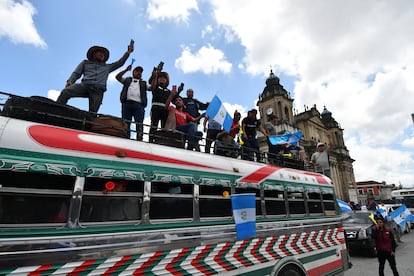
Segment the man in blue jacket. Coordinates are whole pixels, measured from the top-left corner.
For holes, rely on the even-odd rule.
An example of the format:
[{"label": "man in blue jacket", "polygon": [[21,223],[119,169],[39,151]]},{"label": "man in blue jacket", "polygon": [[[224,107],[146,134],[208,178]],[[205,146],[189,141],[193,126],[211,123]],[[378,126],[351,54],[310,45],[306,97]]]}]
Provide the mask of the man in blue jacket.
[{"label": "man in blue jacket", "polygon": [[[106,85],[109,73],[123,66],[130,54],[134,49],[132,46],[128,46],[127,52],[117,61],[113,63],[106,63],[109,57],[109,50],[100,46],[92,46],[87,53],[87,59],[82,61],[76,68],[67,81],[66,86],[61,92],[61,93],[56,102],[65,105],[70,98],[79,97],[89,98],[89,111],[97,113],[103,99],[103,95],[106,90]],[[82,75],[83,77],[80,83],[75,83]]]}]

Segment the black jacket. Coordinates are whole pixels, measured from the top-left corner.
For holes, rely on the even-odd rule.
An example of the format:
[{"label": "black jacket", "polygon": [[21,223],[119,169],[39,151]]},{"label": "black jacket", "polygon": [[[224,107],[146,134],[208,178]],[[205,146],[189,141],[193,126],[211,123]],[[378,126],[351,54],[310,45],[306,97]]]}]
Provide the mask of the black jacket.
[{"label": "black jacket", "polygon": [[[130,85],[132,81],[132,77],[127,77],[124,82],[123,85],[123,87],[120,95],[120,99],[121,103],[124,103],[127,99],[127,92]],[[141,98],[141,102],[146,108],[147,104],[147,85],[146,81],[142,80],[139,80]]]}]

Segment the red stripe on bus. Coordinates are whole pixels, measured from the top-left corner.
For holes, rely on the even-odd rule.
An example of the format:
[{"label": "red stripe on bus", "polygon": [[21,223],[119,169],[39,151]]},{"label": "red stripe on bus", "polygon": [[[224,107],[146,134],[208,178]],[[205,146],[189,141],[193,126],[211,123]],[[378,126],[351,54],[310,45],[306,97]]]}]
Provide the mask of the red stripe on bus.
[{"label": "red stripe on bus", "polygon": [[264,241],[264,238],[259,238],[258,240],[252,249],[251,248],[250,254],[254,257],[261,263],[263,263],[267,261],[259,252],[259,250],[261,247]]},{"label": "red stripe on bus", "polygon": [[231,242],[226,242],[222,249],[215,255],[213,259],[217,263],[223,268],[227,271],[230,271],[234,269],[226,263],[227,262],[222,260],[225,259],[225,253],[228,251],[232,244]]},{"label": "red stripe on bus", "polygon": [[189,248],[183,248],[179,254],[174,258],[170,261],[166,267],[167,271],[168,271],[174,275],[183,275],[183,273],[179,271],[175,268],[175,264],[177,264],[186,254],[189,250]]},{"label": "red stripe on bus", "polygon": [[117,261],[112,267],[105,271],[102,275],[111,275],[111,274],[116,272],[119,268],[125,265],[126,261],[127,261],[131,259],[131,256],[125,256],[120,259],[122,260]]},{"label": "red stripe on bus", "polygon": [[317,183],[322,184],[329,184],[325,177],[323,175],[315,173],[309,172],[303,172],[303,174],[315,177],[317,181]]},{"label": "red stripe on bus", "polygon": [[34,271],[29,273],[28,276],[37,276],[41,275],[49,270],[52,266],[53,265],[43,265],[39,267]]},{"label": "red stripe on bus", "polygon": [[308,273],[309,276],[319,276],[335,270],[339,269],[343,267],[343,264],[342,259],[339,259],[332,262],[326,264],[309,270]]},{"label": "red stripe on bus", "polygon": [[286,234],[282,236],[281,241],[280,241],[278,246],[281,251],[282,251],[284,255],[285,253],[285,256],[289,256],[292,255],[286,248],[285,246],[287,241],[288,240],[290,236]]},{"label": "red stripe on bus", "polygon": [[307,243],[308,239],[310,235],[309,232],[305,232],[305,233],[301,241],[301,244],[304,249],[305,253],[307,252],[311,252],[312,250],[308,244]]},{"label": "red stripe on bus", "polygon": [[250,266],[251,264],[244,259],[243,253],[248,242],[248,240],[244,240],[237,249],[233,256],[237,261],[246,267]]},{"label": "red stripe on bus", "polygon": [[238,182],[244,182],[255,183],[257,184],[265,179],[270,175],[276,171],[282,169],[282,167],[272,166],[265,166],[261,168],[248,175],[243,177],[238,180]]},{"label": "red stripe on bus", "polygon": [[292,239],[291,240],[290,245],[294,251],[298,254],[305,253],[299,248],[297,243],[298,243],[300,235],[299,233],[295,233]]},{"label": "red stripe on bus", "polygon": [[90,260],[83,262],[81,265],[76,268],[71,272],[66,275],[70,276],[74,276],[87,270],[90,266],[96,262],[96,260]]},{"label": "red stripe on bus", "polygon": [[121,151],[125,152],[127,158],[131,158],[168,163],[172,163],[182,165],[205,168],[221,169],[219,168],[207,166],[200,164],[152,154],[144,152],[136,151],[124,148],[109,146],[102,144],[86,141],[79,138],[79,135],[83,134],[91,136],[100,136],[94,134],[48,126],[35,125],[29,127],[28,131],[31,137],[37,142],[48,147],[61,149],[78,151],[101,154],[112,156],[115,156],[115,153]]},{"label": "red stripe on bus", "polygon": [[277,254],[276,255],[273,249],[274,244],[275,245],[277,238],[278,237],[273,236],[271,240],[267,246],[266,245],[265,251],[269,254],[275,259],[277,259],[280,257]]},{"label": "red stripe on bus", "polygon": [[343,228],[339,228],[336,232],[335,234],[335,238],[342,244],[345,244],[345,237],[344,230]]},{"label": "red stripe on bus", "polygon": [[144,275],[146,271],[145,270],[150,267],[151,267],[151,265],[161,257],[164,253],[163,251],[157,251],[145,262],[137,269],[134,271],[133,275]]},{"label": "red stripe on bus", "polygon": [[191,265],[192,265],[202,273],[206,275],[213,275],[213,272],[210,271],[201,264],[200,260],[203,260],[204,263],[204,255],[208,254],[209,253],[212,246],[213,245],[207,245],[195,258],[192,262],[191,260]]}]

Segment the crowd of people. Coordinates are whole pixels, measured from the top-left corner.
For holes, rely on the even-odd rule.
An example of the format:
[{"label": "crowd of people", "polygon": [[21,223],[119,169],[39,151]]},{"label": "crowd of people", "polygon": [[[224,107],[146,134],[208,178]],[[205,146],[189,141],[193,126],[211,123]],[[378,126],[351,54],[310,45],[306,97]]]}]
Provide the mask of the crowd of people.
[{"label": "crowd of people", "polygon": [[[143,141],[143,123],[148,100],[147,92],[152,93],[150,120],[149,142],[155,142],[155,132],[160,128],[177,130],[183,132],[187,138],[187,149],[201,151],[198,142],[203,134],[198,131],[200,120],[204,119],[202,130],[206,133],[205,152],[210,153],[214,141],[214,153],[234,157],[241,155],[242,159],[258,161],[262,159],[259,150],[259,143],[257,137],[257,132],[261,132],[267,138],[269,147],[268,156],[268,161],[274,164],[278,156],[292,157],[303,160],[303,149],[286,143],[273,145],[268,138],[273,135],[277,135],[276,126],[279,118],[272,114],[267,118],[268,122],[263,126],[258,118],[256,108],[248,111],[247,117],[241,120],[241,115],[237,110],[234,114],[230,131],[225,131],[220,123],[200,112],[208,108],[209,103],[204,103],[194,98],[194,90],[190,88],[186,90],[186,97],[181,97],[180,93],[185,89],[183,82],[177,87],[173,85],[171,91],[169,87],[170,83],[169,74],[163,70],[164,63],[160,62],[152,71],[148,81],[143,80],[142,75],[144,70],[142,66],[137,66],[133,69],[131,64],[117,74],[116,78],[122,85],[120,96],[122,119],[128,122],[129,129],[133,120],[136,126],[136,140]],[[87,52],[86,59],[79,64],[66,82],[66,86],[56,101],[61,104],[66,104],[70,98],[79,97],[89,98],[89,111],[97,113],[102,102],[109,73],[123,66],[130,55],[135,49],[131,43],[124,54],[117,62],[107,63],[109,56],[109,50],[101,46],[92,46]],[[329,175],[328,153],[331,148],[331,142],[326,150],[323,144],[318,144],[317,150],[310,160],[317,168],[321,168],[319,172]],[[127,72],[132,70],[131,76],[123,77]],[[80,84],[75,82],[81,78]]]}]

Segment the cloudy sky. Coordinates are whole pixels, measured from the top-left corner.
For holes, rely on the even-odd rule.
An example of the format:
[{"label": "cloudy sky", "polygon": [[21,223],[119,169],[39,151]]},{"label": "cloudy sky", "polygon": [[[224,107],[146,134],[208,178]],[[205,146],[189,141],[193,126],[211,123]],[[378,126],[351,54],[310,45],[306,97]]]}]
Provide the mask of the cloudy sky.
[{"label": "cloudy sky", "polygon": [[[55,98],[78,63],[85,58],[87,49],[93,45],[103,45],[111,51],[109,62],[117,60],[124,53],[131,38],[135,39],[135,50],[131,57],[144,67],[144,79],[148,78],[152,68],[162,60],[173,84],[185,83],[185,88],[193,88],[197,99],[209,102],[215,94],[219,96],[231,112],[236,108],[244,113],[254,107],[259,94],[263,89],[271,67],[280,79],[282,85],[293,95],[295,108],[299,112],[304,112],[304,106],[316,106],[321,113],[325,105],[344,130],[345,142],[353,159],[356,181],[384,181],[409,187],[414,186],[414,125],[411,116],[414,110],[414,2],[410,0],[348,0],[291,0],[287,1],[267,0],[256,1],[197,0],[121,0],[117,1],[83,0],[26,1],[0,0],[0,91],[26,96],[36,95]],[[120,116],[119,92],[122,86],[111,76],[100,112]],[[73,99],[68,103],[87,110],[87,99]]]}]

